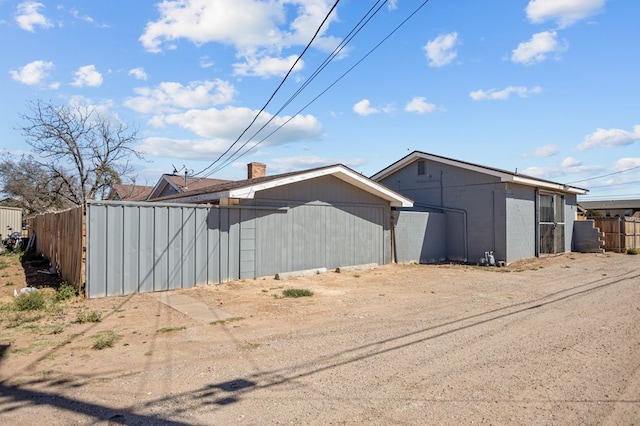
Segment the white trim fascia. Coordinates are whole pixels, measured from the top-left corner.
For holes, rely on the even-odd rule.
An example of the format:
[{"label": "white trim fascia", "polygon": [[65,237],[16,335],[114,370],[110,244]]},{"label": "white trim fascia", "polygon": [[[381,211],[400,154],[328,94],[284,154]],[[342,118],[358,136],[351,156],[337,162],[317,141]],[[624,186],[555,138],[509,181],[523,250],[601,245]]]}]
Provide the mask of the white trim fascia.
[{"label": "white trim fascia", "polygon": [[242,198],[249,199],[254,198],[255,193],[261,191],[288,184],[296,183],[323,176],[332,175],[358,188],[375,195],[390,202],[390,205],[394,207],[413,207],[413,202],[409,199],[388,189],[379,183],[373,182],[367,178],[339,165],[334,166],[304,173],[296,174],[279,179],[271,180],[263,183],[235,189],[228,192],[230,198]]}]

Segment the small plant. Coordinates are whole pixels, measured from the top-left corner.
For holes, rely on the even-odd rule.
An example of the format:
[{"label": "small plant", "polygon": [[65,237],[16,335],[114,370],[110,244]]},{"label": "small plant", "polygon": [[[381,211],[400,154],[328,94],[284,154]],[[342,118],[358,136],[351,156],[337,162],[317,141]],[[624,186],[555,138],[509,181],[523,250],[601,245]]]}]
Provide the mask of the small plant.
[{"label": "small plant", "polygon": [[4,285],[7,286],[12,286],[15,284],[11,281],[9,281]]},{"label": "small plant", "polygon": [[225,320],[219,320],[210,322],[211,325],[221,325],[226,323],[240,321],[244,319],[243,317],[233,317]]},{"label": "small plant", "polygon": [[42,292],[38,291],[34,291],[26,293],[20,294],[15,300],[15,306],[18,311],[29,311],[42,310],[46,304],[46,300],[45,296]]},{"label": "small plant", "polygon": [[92,338],[96,340],[92,347],[92,348],[96,350],[100,350],[113,347],[114,344],[118,337],[115,332],[111,331],[112,330],[108,330],[95,334]]},{"label": "small plant", "polygon": [[101,318],[101,314],[95,311],[92,311],[88,313],[84,311],[80,312],[78,312],[76,320],[76,322],[80,324],[87,323],[93,323],[100,322]]},{"label": "small plant", "polygon": [[68,300],[73,298],[77,295],[75,287],[72,286],[66,283],[62,283],[58,289],[55,295],[54,300],[57,302]]},{"label": "small plant", "polygon": [[10,265],[6,262],[3,260],[1,261],[0,262],[0,270],[8,268]]},{"label": "small plant", "polygon": [[628,250],[627,248],[626,254],[631,255],[637,255],[638,253],[638,249],[634,248],[629,248]]},{"label": "small plant", "polygon": [[157,333],[167,333],[175,331],[185,330],[187,328],[183,326],[179,327],[164,327],[157,330]]},{"label": "small plant", "polygon": [[283,297],[297,298],[302,297],[309,297],[313,295],[313,292],[309,290],[305,289],[285,289],[282,293]]},{"label": "small plant", "polygon": [[55,324],[52,329],[51,332],[51,334],[61,334],[64,330],[65,326],[62,324]]}]

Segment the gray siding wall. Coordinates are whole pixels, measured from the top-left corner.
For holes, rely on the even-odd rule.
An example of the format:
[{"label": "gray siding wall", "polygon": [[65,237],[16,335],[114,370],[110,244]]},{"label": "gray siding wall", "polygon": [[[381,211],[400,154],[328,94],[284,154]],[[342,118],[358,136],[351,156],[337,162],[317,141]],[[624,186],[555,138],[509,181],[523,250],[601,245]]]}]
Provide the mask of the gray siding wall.
[{"label": "gray siding wall", "polygon": [[434,263],[446,260],[447,256],[446,225],[446,215],[441,213],[400,210],[393,212],[395,225],[394,236],[396,261],[400,263],[414,262],[425,263]]},{"label": "gray siding wall", "polygon": [[[506,255],[506,247],[504,223],[505,207],[504,200],[505,186],[498,178],[440,163],[425,160],[425,175],[418,175],[418,162],[412,163],[381,181],[386,186],[414,200],[414,204],[418,209],[422,205],[434,207],[440,206],[448,208],[464,210],[467,216],[461,211],[443,210],[447,218],[447,256],[448,260],[476,262],[487,251],[494,251],[496,259],[504,259]],[[467,235],[467,240],[465,248],[465,224]]]},{"label": "gray siding wall", "polygon": [[331,268],[371,263],[385,264],[391,261],[390,238],[390,207],[387,203],[337,179],[329,178],[319,185],[315,181],[309,193],[316,199],[323,197],[353,202],[295,201],[272,198],[277,196],[295,198],[301,197],[305,189],[292,184],[290,193],[279,188],[262,198],[246,201],[245,205],[225,206],[115,202],[90,202],[87,211],[87,237],[86,286],[87,298],[186,288],[208,283],[212,284],[232,280],[321,267]]},{"label": "gray siding wall", "polygon": [[536,256],[537,235],[536,224],[536,189],[532,187],[527,187],[520,185],[508,185],[506,204],[507,217],[506,222],[506,231],[507,257],[497,259],[504,260],[509,263],[517,260]]}]

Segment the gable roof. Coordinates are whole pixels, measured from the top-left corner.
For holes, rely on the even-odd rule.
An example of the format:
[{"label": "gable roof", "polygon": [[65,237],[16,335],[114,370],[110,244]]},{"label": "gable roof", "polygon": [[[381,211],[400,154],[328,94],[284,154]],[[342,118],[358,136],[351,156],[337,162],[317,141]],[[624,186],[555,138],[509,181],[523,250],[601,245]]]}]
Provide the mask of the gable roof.
[{"label": "gable roof", "polygon": [[502,182],[511,183],[542,188],[557,191],[581,195],[586,194],[588,190],[560,183],[520,174],[504,170],[440,156],[419,151],[415,151],[404,157],[372,176],[371,179],[379,181],[385,178],[417,160],[424,159],[433,161],[488,175],[498,177]]},{"label": "gable roof", "polygon": [[197,203],[208,202],[226,198],[252,199],[257,192],[276,187],[303,181],[323,176],[331,175],[354,186],[389,202],[392,207],[412,207],[413,201],[341,164],[334,165],[301,171],[237,181],[228,181],[207,187],[190,191],[186,193],[172,195],[155,199],[159,201],[177,201],[189,203]]},{"label": "gable roof", "polygon": [[159,180],[149,193],[147,199],[149,200],[158,198],[168,186],[172,188],[179,193],[183,193],[188,192],[223,183],[229,182],[231,181],[226,180],[207,178],[203,178],[187,177],[185,183],[185,177],[183,176],[163,174]]},{"label": "gable roof", "polygon": [[148,196],[151,192],[153,188],[152,186],[137,185],[123,184],[113,184],[110,193],[108,197],[110,199],[116,199],[116,195],[120,200],[129,201],[139,201],[146,200]]}]

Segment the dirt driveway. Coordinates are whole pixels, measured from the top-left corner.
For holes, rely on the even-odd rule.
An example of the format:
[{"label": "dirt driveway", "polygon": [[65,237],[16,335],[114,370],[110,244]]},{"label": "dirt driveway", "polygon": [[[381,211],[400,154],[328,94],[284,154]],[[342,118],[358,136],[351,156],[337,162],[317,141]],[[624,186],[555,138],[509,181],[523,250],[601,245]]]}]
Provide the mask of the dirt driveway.
[{"label": "dirt driveway", "polygon": [[[156,294],[68,302],[60,312],[17,326],[3,320],[0,343],[4,355],[0,362],[0,424],[107,424],[167,424],[184,425],[345,424],[416,425],[420,424],[629,425],[640,423],[640,257],[618,254],[594,255],[573,254],[518,263],[502,269],[449,265],[390,265],[366,272],[333,273],[281,281],[265,278],[179,291],[233,316],[222,323],[199,322],[159,302]],[[311,297],[281,298],[284,288],[308,289],[315,293]],[[101,322],[78,322],[81,315],[95,312],[101,316]],[[112,336],[112,347],[93,349],[100,337]]]}]

